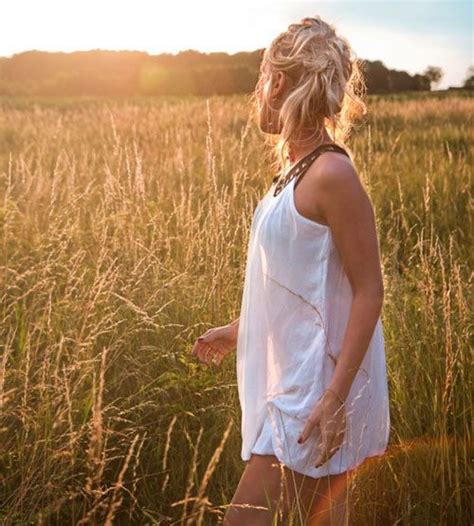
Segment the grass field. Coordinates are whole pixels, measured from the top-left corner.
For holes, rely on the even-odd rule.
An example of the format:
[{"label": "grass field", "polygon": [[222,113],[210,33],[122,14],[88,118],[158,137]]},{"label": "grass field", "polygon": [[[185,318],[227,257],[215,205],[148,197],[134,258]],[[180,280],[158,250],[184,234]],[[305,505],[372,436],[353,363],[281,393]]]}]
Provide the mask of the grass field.
[{"label": "grass field", "polygon": [[[245,464],[240,459],[240,420],[235,371],[235,355],[226,357],[220,369],[205,366],[188,356],[195,338],[212,326],[225,324],[238,316],[251,214],[274,176],[260,131],[249,119],[246,98],[240,97],[111,99],[0,99],[1,348],[0,369],[0,521],[1,525],[55,524],[217,524],[231,499]],[[472,501],[473,422],[471,332],[473,98],[464,92],[436,95],[370,96],[368,121],[349,141],[358,171],[375,206],[385,282],[384,321],[392,429],[387,454],[365,462],[350,487],[353,525],[466,525],[474,523]]]}]

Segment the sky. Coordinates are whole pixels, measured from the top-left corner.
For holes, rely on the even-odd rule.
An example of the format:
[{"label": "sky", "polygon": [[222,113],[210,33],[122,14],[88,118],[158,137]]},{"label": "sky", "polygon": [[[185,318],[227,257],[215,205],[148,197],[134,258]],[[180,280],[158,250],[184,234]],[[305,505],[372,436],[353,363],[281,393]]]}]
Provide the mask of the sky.
[{"label": "sky", "polygon": [[0,3],[0,56],[7,56],[27,50],[64,51],[99,49],[148,51],[151,55],[165,52],[174,53],[191,48],[203,52],[222,51],[226,52],[251,51],[267,47],[280,32],[285,31],[290,23],[299,21],[303,17],[317,14],[335,27],[337,32],[347,38],[359,59],[380,60],[390,69],[404,70],[411,74],[422,73],[427,66],[438,66],[445,73],[438,89],[462,85],[473,62],[474,35],[473,2],[461,0],[382,1],[334,0],[319,2],[283,0],[67,0],[6,0]]}]

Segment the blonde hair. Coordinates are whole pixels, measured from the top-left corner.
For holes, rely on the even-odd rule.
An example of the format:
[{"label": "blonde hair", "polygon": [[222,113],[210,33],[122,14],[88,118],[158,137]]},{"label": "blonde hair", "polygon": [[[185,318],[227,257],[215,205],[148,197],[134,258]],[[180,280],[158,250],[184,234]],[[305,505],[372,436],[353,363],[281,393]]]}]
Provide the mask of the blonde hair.
[{"label": "blonde hair", "polygon": [[368,113],[365,101],[366,87],[362,72],[362,61],[356,58],[352,49],[346,38],[337,34],[334,27],[317,16],[302,18],[299,23],[291,23],[285,32],[278,35],[264,51],[260,69],[260,77],[252,97],[254,110],[259,105],[257,93],[261,93],[267,106],[272,109],[269,96],[274,74],[278,71],[284,71],[289,82],[288,93],[279,111],[279,116],[282,126],[276,146],[276,150],[282,167],[286,165],[289,139],[294,139],[301,132],[313,130],[314,137],[321,137],[325,127],[334,142],[350,151],[345,142],[355,125],[355,121]]}]

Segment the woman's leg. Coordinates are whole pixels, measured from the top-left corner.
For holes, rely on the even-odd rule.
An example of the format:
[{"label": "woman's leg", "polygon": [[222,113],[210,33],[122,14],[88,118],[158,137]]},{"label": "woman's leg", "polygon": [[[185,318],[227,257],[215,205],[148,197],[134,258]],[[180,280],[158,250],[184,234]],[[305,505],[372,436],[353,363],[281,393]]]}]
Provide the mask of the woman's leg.
[{"label": "woman's leg", "polygon": [[[305,491],[308,495],[308,500],[310,504],[307,508],[309,512],[306,519],[307,526],[349,526],[349,484],[350,480],[348,471],[340,474],[327,476],[317,479],[312,479],[305,476]],[[316,493],[316,498],[311,499],[311,495]]]},{"label": "woman's leg", "polygon": [[345,522],[344,516],[347,498],[347,474],[332,475],[316,479],[298,473],[281,464],[275,455],[253,455],[249,460],[224,518],[223,526],[271,526],[287,524],[289,516],[294,519],[294,525],[323,526],[344,526]]}]

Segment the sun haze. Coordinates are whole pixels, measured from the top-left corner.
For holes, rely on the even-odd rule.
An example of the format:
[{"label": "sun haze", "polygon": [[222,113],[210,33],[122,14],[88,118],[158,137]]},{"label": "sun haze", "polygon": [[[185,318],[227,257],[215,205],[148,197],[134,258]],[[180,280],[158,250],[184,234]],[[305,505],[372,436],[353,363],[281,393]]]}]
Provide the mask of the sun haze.
[{"label": "sun haze", "polygon": [[142,0],[89,0],[65,2],[57,0],[17,0],[1,3],[2,35],[0,42],[0,56],[7,56],[27,50],[64,51],[100,49],[119,50],[139,50],[154,54],[192,49],[203,52],[226,52],[251,51],[266,47],[279,32],[286,30],[288,24],[304,16],[319,14],[332,23],[349,39],[360,58],[382,61],[389,68],[404,70],[411,74],[420,73],[429,65],[441,67],[445,73],[439,88],[462,84],[472,59],[472,3],[463,1],[436,2],[427,0],[414,2],[360,1],[303,2],[295,1],[241,0],[237,2],[221,2],[210,0],[169,2]]}]

